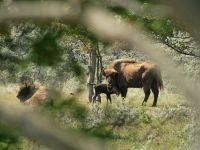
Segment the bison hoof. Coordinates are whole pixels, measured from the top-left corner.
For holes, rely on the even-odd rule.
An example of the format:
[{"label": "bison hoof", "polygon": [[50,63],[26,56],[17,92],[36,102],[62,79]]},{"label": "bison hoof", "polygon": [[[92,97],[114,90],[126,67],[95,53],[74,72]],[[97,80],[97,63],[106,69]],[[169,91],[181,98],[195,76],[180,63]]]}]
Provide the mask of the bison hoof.
[{"label": "bison hoof", "polygon": [[146,106],[146,102],[144,102],[143,101],[142,106]]}]

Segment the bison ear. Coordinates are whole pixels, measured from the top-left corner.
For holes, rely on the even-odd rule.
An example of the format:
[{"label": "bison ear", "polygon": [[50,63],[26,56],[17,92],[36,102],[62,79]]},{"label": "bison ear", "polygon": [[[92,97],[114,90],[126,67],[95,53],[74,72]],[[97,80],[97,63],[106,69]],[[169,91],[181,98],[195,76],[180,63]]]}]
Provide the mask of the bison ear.
[{"label": "bison ear", "polygon": [[112,74],[111,72],[110,76],[114,77],[119,74],[118,73],[117,71],[113,69]]}]

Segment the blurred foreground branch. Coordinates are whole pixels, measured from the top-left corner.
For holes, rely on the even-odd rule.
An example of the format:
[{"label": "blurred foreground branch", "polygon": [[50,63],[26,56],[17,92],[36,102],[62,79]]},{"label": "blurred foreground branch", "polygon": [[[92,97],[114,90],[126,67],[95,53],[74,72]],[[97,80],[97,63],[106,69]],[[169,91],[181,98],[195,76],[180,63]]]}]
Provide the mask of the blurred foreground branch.
[{"label": "blurred foreground branch", "polygon": [[5,21],[15,21],[17,22],[29,20],[40,22],[44,22],[43,23],[51,21],[58,19],[63,21],[72,22],[77,21],[79,18],[79,16],[81,13],[80,5],[70,5],[69,3],[61,2],[52,2],[54,1],[46,3],[47,2],[42,3],[36,2],[24,2],[12,3],[7,7],[0,9],[0,24],[3,24],[7,22]]},{"label": "blurred foreground branch", "polygon": [[7,104],[5,104],[2,108],[1,104],[0,110],[0,114],[1,122],[15,129],[23,135],[31,139],[38,141],[43,144],[50,148],[57,150],[84,150],[88,149],[95,150],[102,150],[104,149],[104,145],[102,141],[86,136],[83,135],[77,132],[68,129],[62,130],[51,121],[44,117],[46,116],[43,116],[42,118],[40,114],[32,113],[23,107],[11,106],[7,106]]}]

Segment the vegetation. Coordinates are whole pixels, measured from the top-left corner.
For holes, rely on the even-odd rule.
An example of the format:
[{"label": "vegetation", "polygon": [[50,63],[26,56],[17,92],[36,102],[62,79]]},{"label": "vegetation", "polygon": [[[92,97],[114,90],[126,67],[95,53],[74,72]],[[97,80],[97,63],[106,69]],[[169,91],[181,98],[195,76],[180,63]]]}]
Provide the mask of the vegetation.
[{"label": "vegetation", "polygon": [[[141,150],[146,149],[150,150],[159,149],[193,149],[193,145],[198,136],[198,128],[197,117],[194,107],[184,95],[168,77],[165,68],[161,68],[162,71],[165,89],[161,91],[158,100],[158,107],[154,108],[150,107],[151,101],[154,98],[150,96],[147,106],[140,106],[144,96],[141,89],[130,89],[124,105],[122,105],[120,97],[113,96],[113,105],[106,105],[106,101],[104,96],[101,97],[102,103],[91,104],[91,97],[93,93],[93,85],[103,81],[102,70],[111,60],[119,58],[131,58],[137,60],[141,60],[154,61],[147,55],[136,47],[131,46],[127,41],[119,39],[112,42],[101,38],[83,21],[79,21],[70,18],[68,21],[61,17],[34,18],[34,14],[28,19],[24,16],[9,19],[4,21],[0,12],[0,101],[2,109],[6,105],[22,109],[26,108],[34,114],[42,114],[58,125],[56,126],[67,134],[67,129],[71,129],[84,135],[102,140],[106,143],[105,149],[118,149],[123,150],[132,149]],[[128,22],[132,25],[137,25],[144,33],[149,32],[145,36],[154,38],[155,47],[159,47],[165,49],[161,52],[171,58],[178,68],[185,70],[182,74],[189,77],[193,81],[198,84],[200,80],[200,56],[198,44],[195,39],[198,39],[185,24],[181,23],[170,16],[163,16],[155,13],[154,9],[160,6],[158,3],[148,0],[138,0],[135,4],[140,4],[140,9],[138,10],[134,7],[130,9],[127,4],[113,1],[91,1],[80,1],[80,11],[90,6],[99,7],[111,14],[116,22]],[[52,147],[23,133],[18,131],[19,127],[14,125],[8,124],[4,119],[0,121],[0,150],[9,149],[29,150],[34,149],[45,150]],[[48,87],[49,91],[48,102],[37,106],[28,106],[20,104],[16,97],[19,84],[28,83],[39,83]],[[13,2],[24,4],[32,2],[27,0],[19,1],[10,0],[10,2],[4,1],[0,2],[0,11],[8,10],[11,13],[17,9]],[[70,7],[78,5],[71,1],[58,1],[62,4],[70,4]],[[48,0],[38,0],[36,4],[41,5]],[[126,3],[131,5],[131,1],[127,0]],[[28,125],[24,125],[21,121],[21,126],[27,127]]]}]

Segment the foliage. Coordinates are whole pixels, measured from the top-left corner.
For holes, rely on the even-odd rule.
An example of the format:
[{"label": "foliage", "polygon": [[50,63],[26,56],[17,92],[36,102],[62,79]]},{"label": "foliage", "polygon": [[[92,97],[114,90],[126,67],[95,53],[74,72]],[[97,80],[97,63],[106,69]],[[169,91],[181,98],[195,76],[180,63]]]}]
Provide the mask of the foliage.
[{"label": "foliage", "polygon": [[22,145],[21,140],[19,134],[20,133],[18,133],[14,130],[10,128],[9,128],[2,123],[0,123],[0,149],[3,150],[16,150],[14,149],[18,150],[21,149],[21,143]]},{"label": "foliage", "polygon": [[[32,23],[27,23],[23,23],[16,25],[10,26],[11,33],[4,35],[2,35],[0,39],[1,53],[1,67],[3,72],[1,72],[2,76],[1,82],[6,83],[11,81],[14,82],[19,82],[25,76],[29,80],[37,80],[43,83],[52,80],[56,76],[60,81],[68,79],[70,75],[80,76],[81,82],[85,82],[84,75],[84,71],[82,67],[75,57],[73,52],[69,45],[65,45],[61,44],[63,41],[65,36],[63,31],[53,25],[49,27],[47,26],[38,26]],[[48,72],[52,72],[49,74]]]},{"label": "foliage", "polygon": [[115,13],[119,15],[124,19],[130,22],[132,22],[138,24],[139,26],[144,28],[152,32],[158,36],[165,38],[170,35],[172,34],[174,25],[173,20],[172,20],[169,18],[163,18],[150,15],[142,15],[142,16],[135,13],[133,9],[133,11],[130,11],[122,7],[118,6],[113,6],[115,7],[109,7],[110,10]]},{"label": "foliage", "polygon": [[142,107],[140,111],[140,117],[139,118],[141,122],[147,123],[151,123],[152,122],[150,114],[149,116],[148,113],[146,111],[145,107]]},{"label": "foliage", "polygon": [[[63,116],[58,119],[58,122],[64,126],[70,126],[79,130],[87,134],[101,138],[106,139],[110,146],[113,148],[121,147],[123,149],[129,149],[133,147],[136,149],[152,149],[167,148],[171,149],[175,148],[183,149],[188,148],[192,141],[191,136],[193,136],[193,122],[194,120],[190,117],[194,115],[190,108],[183,106],[178,106],[165,108],[151,109],[153,108],[143,107],[136,108],[129,106],[102,106],[98,104],[94,104],[88,111],[87,117],[79,123],[79,119],[75,121],[72,115],[65,113],[65,117]],[[67,113],[68,111],[65,109]],[[161,143],[165,142],[165,144]]]},{"label": "foliage", "polygon": [[58,39],[60,35],[57,33],[53,31],[48,32],[48,30],[41,38],[41,39],[39,38],[34,42],[32,47],[33,49],[30,54],[30,59],[31,57],[32,61],[39,65],[50,66],[54,65],[62,61],[63,50],[62,49],[58,44],[56,40],[60,40]]},{"label": "foliage", "polygon": [[45,111],[50,111],[50,114],[55,116],[65,114],[70,114],[70,116],[80,121],[84,120],[86,118],[87,114],[87,109],[83,106],[77,103],[75,97],[67,98],[65,98],[60,94],[61,93],[55,90],[52,90],[50,93],[48,100],[42,107],[44,110]]}]

